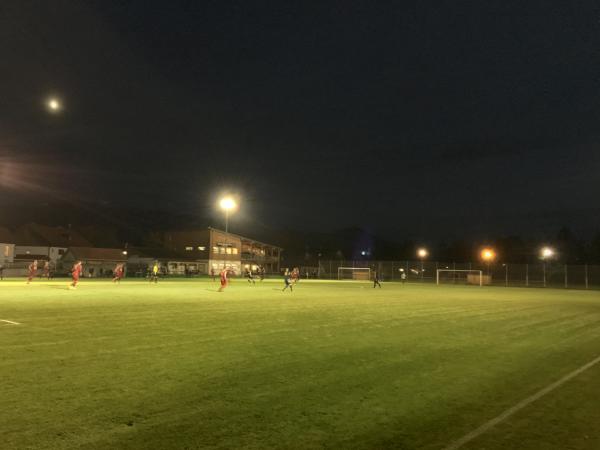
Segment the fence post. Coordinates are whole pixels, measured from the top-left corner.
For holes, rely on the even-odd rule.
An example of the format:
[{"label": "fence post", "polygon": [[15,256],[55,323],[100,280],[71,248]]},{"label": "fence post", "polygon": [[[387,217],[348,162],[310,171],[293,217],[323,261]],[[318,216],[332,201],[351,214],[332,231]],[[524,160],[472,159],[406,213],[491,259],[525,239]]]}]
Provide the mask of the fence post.
[{"label": "fence post", "polygon": [[546,269],[545,260],[543,263],[543,287],[546,287]]},{"label": "fence post", "polygon": [[568,288],[568,279],[567,268],[567,264],[565,264],[564,269],[565,286],[565,288]]},{"label": "fence post", "polygon": [[528,268],[528,264],[526,264],[526,270],[525,279],[526,287],[529,287],[529,279]]},{"label": "fence post", "polygon": [[506,263],[505,266],[505,286],[508,287],[508,263]]},{"label": "fence post", "polygon": [[332,273],[332,262],[333,261],[329,260],[329,277],[327,278],[331,279],[333,278]]},{"label": "fence post", "polygon": [[586,263],[584,267],[585,273],[585,289],[589,289],[588,278],[588,266]]}]

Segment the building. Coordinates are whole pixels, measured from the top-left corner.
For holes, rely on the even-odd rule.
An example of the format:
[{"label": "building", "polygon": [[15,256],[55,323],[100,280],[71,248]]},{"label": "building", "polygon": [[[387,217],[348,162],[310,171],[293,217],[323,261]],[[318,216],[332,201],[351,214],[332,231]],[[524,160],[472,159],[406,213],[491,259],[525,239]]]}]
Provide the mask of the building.
[{"label": "building", "polygon": [[15,254],[15,250],[14,237],[12,233],[8,229],[4,227],[0,227],[0,265],[5,266],[8,264],[13,263]]},{"label": "building", "polygon": [[114,268],[118,263],[127,263],[127,256],[122,249],[104,248],[82,247],[70,247],[62,256],[57,267],[57,272],[61,274],[68,274],[76,261],[82,261],[83,265],[83,273],[84,277],[103,277],[112,276]]},{"label": "building", "polygon": [[49,260],[51,264],[56,265],[61,256],[66,253],[67,249],[71,247],[91,247],[92,244],[77,232],[69,228],[59,226],[54,227],[30,223],[17,229],[15,233],[15,259],[22,261],[30,261],[34,259],[43,260]]},{"label": "building", "polygon": [[239,274],[244,269],[256,270],[259,265],[264,267],[266,271],[271,273],[279,271],[281,251],[280,247],[210,227],[205,229],[181,231],[170,231],[164,233],[163,246],[167,249],[180,255],[184,255],[188,265],[192,261],[197,263],[199,273],[209,273],[213,269],[216,273],[225,267],[229,267]]}]

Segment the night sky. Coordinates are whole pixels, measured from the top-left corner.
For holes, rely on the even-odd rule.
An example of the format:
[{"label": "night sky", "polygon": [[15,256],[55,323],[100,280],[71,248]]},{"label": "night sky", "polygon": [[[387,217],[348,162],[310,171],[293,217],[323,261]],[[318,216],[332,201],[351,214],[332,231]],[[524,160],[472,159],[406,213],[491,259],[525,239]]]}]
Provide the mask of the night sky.
[{"label": "night sky", "polygon": [[[358,226],[389,236],[438,236],[466,233],[551,233],[563,224],[587,234],[599,228],[600,118],[600,5],[592,1],[359,2],[257,1],[101,1],[4,1],[0,6],[0,116],[1,200],[5,206],[26,200],[33,206],[49,198],[211,215],[216,194],[227,189],[241,194],[243,207],[233,220],[238,232],[253,224],[316,230]],[[43,103],[54,94],[65,103],[61,114],[49,114]]]}]

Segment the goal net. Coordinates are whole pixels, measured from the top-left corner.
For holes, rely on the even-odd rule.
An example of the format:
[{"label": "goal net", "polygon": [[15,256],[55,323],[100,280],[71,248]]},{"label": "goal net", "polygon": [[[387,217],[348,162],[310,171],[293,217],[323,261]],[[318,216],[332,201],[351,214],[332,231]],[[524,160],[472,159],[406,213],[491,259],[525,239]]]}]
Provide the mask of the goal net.
[{"label": "goal net", "polygon": [[371,269],[367,267],[368,268],[344,267],[338,267],[338,280],[370,280],[371,276]]},{"label": "goal net", "polygon": [[466,270],[444,269],[438,269],[436,272],[436,284],[467,284],[483,286],[485,284],[489,284],[489,276],[484,276],[482,270]]}]

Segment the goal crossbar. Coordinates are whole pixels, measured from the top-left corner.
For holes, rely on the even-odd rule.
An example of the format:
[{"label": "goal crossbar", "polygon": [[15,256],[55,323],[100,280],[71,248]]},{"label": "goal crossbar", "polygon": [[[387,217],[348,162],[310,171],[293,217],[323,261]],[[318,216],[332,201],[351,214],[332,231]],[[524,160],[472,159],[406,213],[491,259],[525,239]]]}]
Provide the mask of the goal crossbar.
[{"label": "goal crossbar", "polygon": [[459,272],[474,273],[479,275],[479,286],[483,286],[483,271],[481,270],[469,269],[437,269],[436,272],[436,284],[439,285],[440,283],[440,273],[445,272],[450,272],[452,273]]}]

